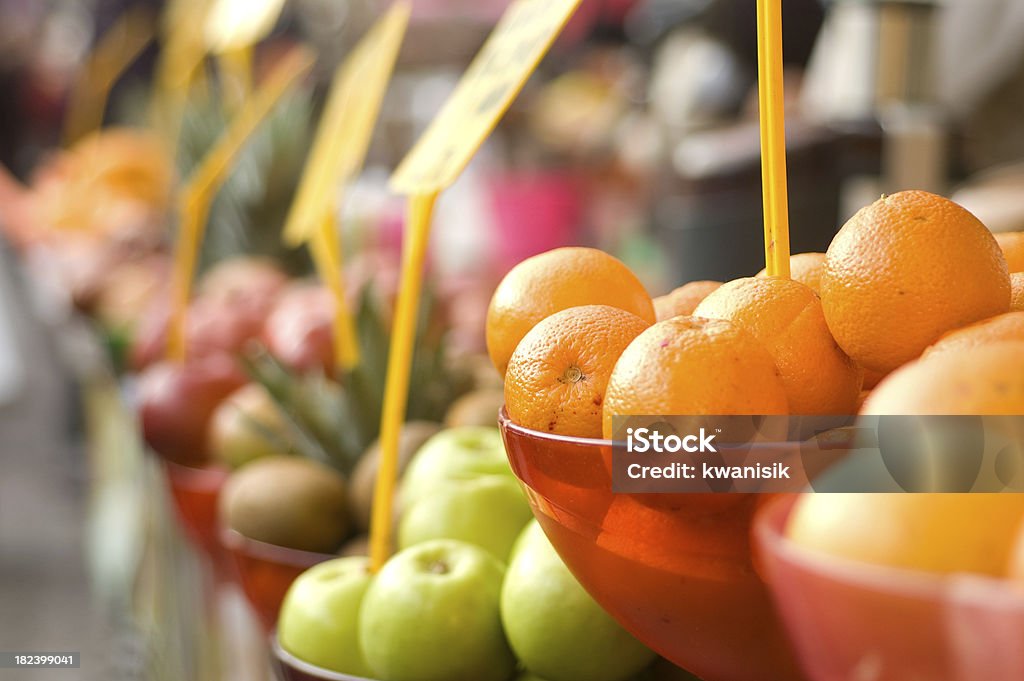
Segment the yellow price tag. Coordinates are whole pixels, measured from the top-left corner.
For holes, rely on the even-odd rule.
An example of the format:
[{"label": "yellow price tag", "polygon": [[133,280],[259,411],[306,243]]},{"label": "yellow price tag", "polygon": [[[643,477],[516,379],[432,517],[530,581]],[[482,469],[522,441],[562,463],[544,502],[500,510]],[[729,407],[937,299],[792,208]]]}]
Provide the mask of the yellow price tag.
[{"label": "yellow price tag", "polygon": [[172,277],[172,311],[168,342],[168,356],[180,362],[185,359],[185,318],[197,256],[211,202],[226,178],[230,168],[247,141],[287,91],[311,69],[315,59],[309,50],[297,46],[280,59],[252,98],[245,105],[190,177],[180,194],[181,223],[175,249]]},{"label": "yellow price tag", "polygon": [[383,99],[406,29],[410,13],[409,2],[397,2],[371,29],[336,72],[331,90],[317,134],[283,233],[284,242],[290,246],[297,246],[310,240],[324,222],[324,213],[334,212],[337,199],[362,168]]},{"label": "yellow price tag", "polygon": [[90,55],[74,84],[70,95],[64,133],[65,144],[69,146],[78,140],[101,127],[111,90],[119,78],[156,36],[155,16],[147,9],[137,7],[125,11],[103,35]]},{"label": "yellow price tag", "polygon": [[517,0],[511,4],[443,108],[390,179],[392,188],[402,194],[423,194],[440,191],[452,184],[497,124],[582,0]]},{"label": "yellow price tag", "polygon": [[252,46],[267,36],[273,29],[284,7],[285,0],[215,0],[206,19],[203,29],[206,45],[211,52],[220,54]]}]

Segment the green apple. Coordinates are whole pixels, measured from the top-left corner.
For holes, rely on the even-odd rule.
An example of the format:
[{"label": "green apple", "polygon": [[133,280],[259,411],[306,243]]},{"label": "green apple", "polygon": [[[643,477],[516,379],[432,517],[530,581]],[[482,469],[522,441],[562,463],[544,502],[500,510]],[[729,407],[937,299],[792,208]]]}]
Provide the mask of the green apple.
[{"label": "green apple", "polygon": [[208,435],[208,444],[212,457],[234,470],[254,459],[280,454],[288,453],[290,438],[288,427],[277,405],[262,385],[250,383],[237,390],[218,406],[211,419]]},{"label": "green apple", "polygon": [[527,669],[551,681],[624,681],[650,664],[656,655],[639,642],[602,609],[576,580],[557,554],[535,520],[523,532],[516,544],[502,589],[501,600],[502,619],[511,647]]},{"label": "green apple", "polygon": [[308,569],[293,582],[282,604],[278,622],[278,638],[282,648],[296,657],[313,665],[337,672],[359,676],[367,676],[371,674],[359,645],[358,631],[360,606],[372,580],[367,557],[349,557],[327,561]]},{"label": "green apple", "polygon": [[453,540],[434,540],[405,549],[391,558],[375,577],[364,598],[360,615],[359,638],[363,653],[376,678],[392,681],[504,681],[513,675],[515,660],[502,630],[498,604],[505,565],[480,547]]},{"label": "green apple", "polygon": [[532,516],[526,497],[515,479],[505,475],[486,475],[472,479],[442,484],[431,495],[422,497],[405,510],[398,529],[398,547],[404,548],[433,539],[457,539],[484,548],[501,561],[507,561],[513,544]]},{"label": "green apple", "polygon": [[447,429],[430,438],[420,449],[410,463],[404,474],[400,494],[403,508],[409,508],[419,499],[431,494],[444,483],[454,480],[463,480],[490,474],[512,475],[500,433],[496,428],[475,426]]}]

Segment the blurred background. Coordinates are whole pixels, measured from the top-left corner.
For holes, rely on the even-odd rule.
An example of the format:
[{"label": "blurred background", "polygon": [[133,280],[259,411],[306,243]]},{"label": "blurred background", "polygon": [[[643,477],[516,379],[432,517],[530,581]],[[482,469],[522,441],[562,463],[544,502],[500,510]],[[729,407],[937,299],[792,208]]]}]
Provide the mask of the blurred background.
[{"label": "blurred background", "polygon": [[[154,656],[210,653],[174,637],[165,623],[195,617],[176,597],[168,575],[187,582],[197,568],[172,548],[173,570],[146,563],[143,541],[164,525],[144,504],[147,489],[131,451],[133,423],[100,419],[109,450],[96,454],[93,414],[82,398],[83,376],[104,354],[80,313],[110,329],[141,314],[146,298],[130,294],[161,287],[177,219],[167,196],[155,196],[145,205],[66,191],[90,132],[69,116],[99,45],[125,47],[147,32],[161,35],[162,0],[0,0],[0,473],[0,650],[79,650],[91,663],[72,679],[152,678]],[[576,16],[469,170],[439,203],[432,243],[431,278],[446,306],[451,342],[460,352],[481,353],[486,302],[502,274],[525,257],[564,244],[594,245],[623,258],[656,296],[686,281],[751,276],[763,267],[754,3],[749,0],[584,0]],[[844,219],[882,193],[914,187],[951,195],[995,231],[1024,230],[1024,4],[1017,0],[785,0],[783,11],[792,251],[823,251]],[[310,272],[306,254],[282,247],[279,238],[333,70],[386,4],[370,0],[289,0],[271,32],[253,54],[257,82],[291,44],[311,45],[318,59],[313,75],[287,96],[247,147],[213,206],[201,257],[202,269],[238,254],[271,256],[294,275]],[[364,173],[346,198],[341,224],[350,271],[393,280],[401,240],[404,201],[387,190],[389,172],[432,118],[507,4],[502,0],[418,0]],[[170,173],[185,178],[237,110],[239,95],[212,58],[195,72],[173,144]],[[104,126],[149,125],[169,42],[146,40],[105,101]],[[109,153],[135,159],[155,178],[163,172],[144,144],[128,140]],[[244,618],[228,605],[226,617],[245,630]],[[126,30],[123,20],[129,10],[141,19]]]}]

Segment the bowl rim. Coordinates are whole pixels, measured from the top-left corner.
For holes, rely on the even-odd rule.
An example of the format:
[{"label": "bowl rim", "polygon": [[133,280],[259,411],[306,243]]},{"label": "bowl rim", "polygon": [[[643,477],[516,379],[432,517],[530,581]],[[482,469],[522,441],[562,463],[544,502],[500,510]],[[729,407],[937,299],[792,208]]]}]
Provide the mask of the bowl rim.
[{"label": "bowl rim", "polygon": [[498,412],[498,425],[501,430],[513,431],[524,436],[544,440],[555,441],[579,446],[604,447],[610,447],[614,445],[614,441],[609,439],[588,438],[550,433],[530,429],[515,423],[508,414],[504,404]]},{"label": "bowl rim", "polygon": [[340,557],[335,554],[314,552],[277,545],[250,538],[231,528],[222,525],[219,529],[219,536],[222,546],[230,552],[241,552],[265,561],[297,567],[308,568],[331,559]]},{"label": "bowl rim", "polygon": [[376,681],[365,677],[349,675],[319,667],[298,658],[289,652],[281,645],[276,628],[269,634],[271,652],[279,664],[286,664],[306,674],[322,678],[326,681]]},{"label": "bowl rim", "polygon": [[[955,593],[959,599],[977,599],[991,593],[997,593],[1003,598],[1016,601],[1024,608],[1024,589],[1014,588],[1013,579],[969,572],[940,573],[868,563],[809,549],[789,540],[783,533],[785,523],[802,494],[794,493],[771,500],[755,515],[752,531],[759,552],[772,556],[771,560],[783,560],[791,570],[793,565],[828,580],[901,597],[910,597],[933,600],[943,600]],[[776,580],[768,579],[767,583],[772,584]]]}]

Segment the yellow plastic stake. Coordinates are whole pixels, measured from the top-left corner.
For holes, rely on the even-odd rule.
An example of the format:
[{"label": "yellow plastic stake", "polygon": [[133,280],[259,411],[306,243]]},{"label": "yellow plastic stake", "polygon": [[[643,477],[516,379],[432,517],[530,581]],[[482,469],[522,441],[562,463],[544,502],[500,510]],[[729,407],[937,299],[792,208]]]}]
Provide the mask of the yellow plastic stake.
[{"label": "yellow plastic stake", "polygon": [[125,11],[102,36],[73,84],[64,129],[64,142],[67,147],[101,127],[111,91],[120,77],[156,36],[156,24],[154,15],[147,9],[136,7]]},{"label": "yellow plastic stake", "polygon": [[376,572],[386,561],[390,555],[394,490],[397,477],[398,448],[401,425],[404,420],[407,401],[419,302],[421,296],[423,268],[428,245],[433,207],[437,197],[437,193],[417,195],[410,198],[401,272],[401,285],[397,300],[390,342],[380,438],[382,456],[375,486],[371,522],[370,549],[371,569]]},{"label": "yellow plastic stake", "polygon": [[327,103],[283,233],[284,242],[291,247],[299,246],[312,238],[323,225],[325,212],[333,212],[346,186],[361,172],[384,96],[408,23],[411,5],[407,2],[397,2],[371,29],[336,71]]},{"label": "yellow plastic stake", "polygon": [[217,54],[217,61],[220,73],[222,93],[226,111],[237,111],[252,94],[253,78],[253,46],[243,46]]},{"label": "yellow plastic stake", "polygon": [[194,82],[199,75],[206,55],[206,48],[201,31],[197,30],[197,26],[203,26],[211,0],[171,0],[163,17],[161,33],[162,47],[154,78],[154,87],[150,104],[150,117],[153,127],[159,130],[169,149],[176,149],[184,111]]},{"label": "yellow plastic stake", "polygon": [[757,0],[757,22],[759,78],[758,87],[762,164],[762,186],[764,214],[765,254],[767,274],[786,278],[790,277],[790,254],[785,135],[782,39],[781,0]]},{"label": "yellow plastic stake", "polygon": [[227,129],[197,168],[183,188],[179,199],[181,222],[176,248],[172,276],[172,311],[168,342],[168,357],[178,361],[185,360],[185,318],[197,256],[211,203],[226,178],[230,168],[247,141],[288,90],[313,68],[314,58],[309,50],[299,47],[293,49],[280,60],[255,93],[235,117]]},{"label": "yellow plastic stake", "polygon": [[351,309],[347,297],[346,285],[342,268],[340,241],[336,222],[333,215],[329,213],[324,218],[322,227],[309,243],[314,262],[321,280],[325,282],[331,291],[334,302],[333,335],[336,366],[347,370],[356,366],[360,358],[358,339]]},{"label": "yellow plastic stake", "polygon": [[392,189],[410,196],[399,295],[392,332],[381,426],[381,461],[375,488],[370,541],[371,570],[379,570],[389,556],[391,540],[392,506],[397,470],[399,434],[405,414],[425,256],[429,237],[433,206],[439,193],[454,182],[499,121],[579,4],[581,0],[514,0],[438,115],[391,178]]}]

